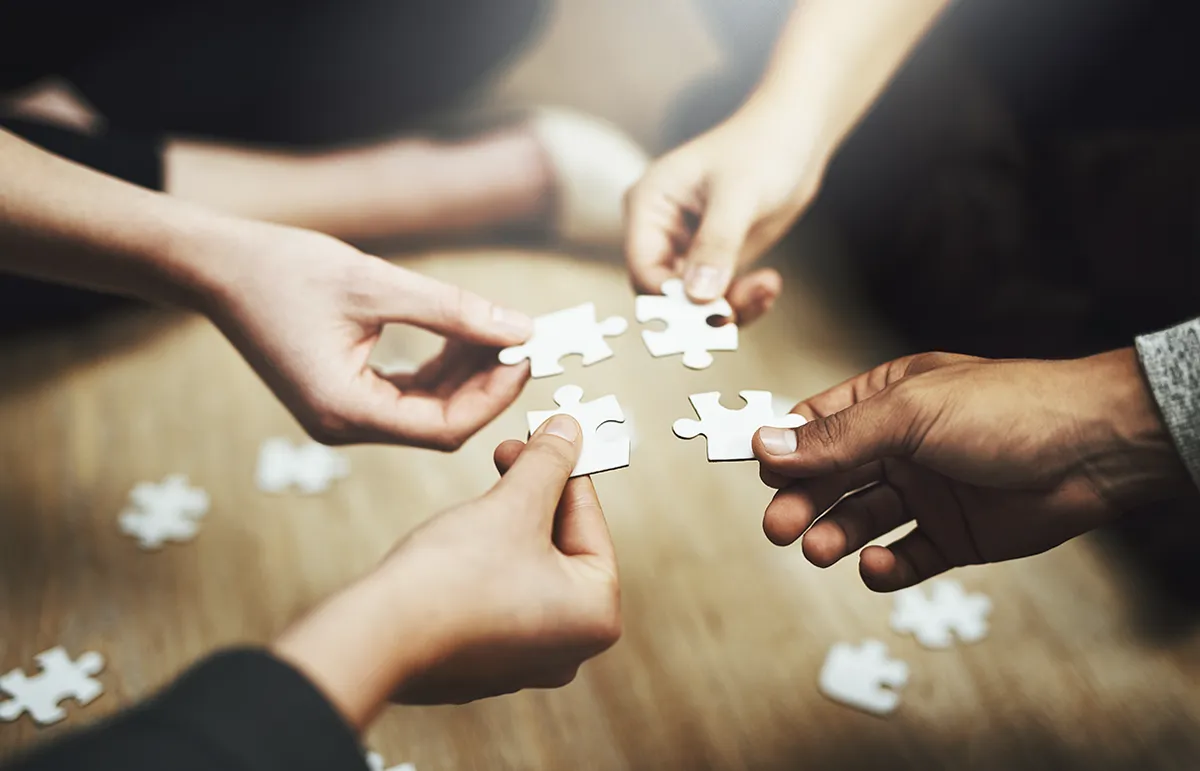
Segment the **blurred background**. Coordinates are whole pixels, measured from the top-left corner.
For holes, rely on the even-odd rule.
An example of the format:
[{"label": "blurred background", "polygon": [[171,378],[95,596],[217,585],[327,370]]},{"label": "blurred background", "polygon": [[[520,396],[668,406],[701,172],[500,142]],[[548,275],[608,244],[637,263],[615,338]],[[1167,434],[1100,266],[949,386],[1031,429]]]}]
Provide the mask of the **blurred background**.
[{"label": "blurred background", "polygon": [[[307,607],[366,569],[421,520],[493,484],[492,447],[525,433],[524,412],[552,407],[552,391],[567,381],[621,399],[634,445],[631,468],[597,477],[622,567],[626,636],[566,688],[454,708],[394,709],[369,734],[370,747],[425,771],[477,769],[679,771],[706,769],[1190,769],[1200,752],[1200,639],[1194,625],[1194,505],[1145,512],[1116,529],[1025,561],[959,571],[964,585],[993,597],[992,635],[980,644],[933,653],[887,630],[891,600],[862,588],[853,559],[823,572],[762,537],[761,513],[770,496],[751,464],[707,464],[702,440],[676,440],[670,423],[690,414],[688,393],[768,389],[788,405],[897,354],[935,347],[992,356],[1072,356],[1130,344],[1133,335],[1184,319],[1200,307],[1200,263],[1194,259],[1200,144],[1187,126],[1200,107],[1184,51],[1195,32],[1187,4],[962,0],[922,46],[836,160],[815,207],[766,260],[785,274],[785,293],[770,316],[744,331],[740,348],[701,373],[646,355],[635,326],[614,343],[615,358],[584,370],[569,360],[567,377],[532,382],[516,405],[454,455],[381,447],[350,448],[352,475],[323,497],[264,496],[254,488],[254,460],[264,438],[304,434],[229,345],[203,318],[21,283],[7,287],[0,355],[0,672],[55,644],[105,652],[107,696],[63,724],[73,728],[142,698],[205,652],[227,643],[268,640]],[[239,207],[222,173],[275,175],[195,140],[233,131],[189,112],[186,70],[145,73],[144,58],[194,45],[244,86],[215,115],[254,114],[242,137],[257,142],[285,124],[295,144],[352,143],[386,125],[465,138],[514,124],[546,105],[573,111],[557,124],[587,133],[610,124],[654,156],[714,125],[738,104],[758,76],[791,3],[777,0],[492,0],[443,4],[431,1],[409,7],[416,20],[388,28],[382,17],[314,16],[290,34],[262,27],[221,2],[170,22],[215,31],[184,42],[168,33],[104,59],[109,74],[135,80],[179,129],[165,184]],[[332,231],[399,263],[535,314],[594,301],[601,316],[634,314],[619,247],[567,247],[536,211],[491,210],[477,222],[458,211],[436,233],[384,234],[366,210],[329,215]],[[912,670],[899,712],[882,721],[828,702],[816,692],[816,674],[831,643],[880,637]],[[196,542],[145,555],[114,523],[132,485],[179,471],[210,492],[214,506]],[[63,80],[21,90],[6,106],[51,146],[65,130],[86,144],[106,135],[106,113],[124,110],[129,143],[147,142],[136,109],[112,93],[101,110]],[[240,41],[213,42],[232,24],[250,38],[278,35],[285,66],[310,68],[311,83],[354,128],[341,137],[330,122],[273,105]],[[396,331],[375,352],[380,365],[404,368],[435,351],[433,338]],[[0,728],[0,757],[57,732],[19,723]],[[439,185],[478,186],[489,149],[481,146]],[[326,59],[299,65],[320,30],[345,22],[345,35]],[[382,31],[398,37],[385,56],[364,41]],[[365,3],[369,14],[395,14],[396,3]],[[401,107],[378,111],[391,87]],[[491,170],[517,189],[516,171]]]}]

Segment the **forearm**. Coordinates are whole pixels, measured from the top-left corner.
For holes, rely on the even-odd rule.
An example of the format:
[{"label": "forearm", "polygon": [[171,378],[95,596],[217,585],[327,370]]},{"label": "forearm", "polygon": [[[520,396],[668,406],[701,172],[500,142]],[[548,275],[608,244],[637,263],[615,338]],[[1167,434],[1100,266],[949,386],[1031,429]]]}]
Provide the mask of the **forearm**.
[{"label": "forearm", "polygon": [[422,582],[385,565],[338,593],[285,631],[269,651],[252,649],[223,652],[192,668],[162,693],[100,725],[43,746],[2,771],[32,771],[76,767],[202,771],[235,768],[251,771],[281,768],[321,770],[366,767],[356,739],[388,702],[389,696],[440,654],[433,641],[439,639],[441,606],[427,601],[428,589],[415,590]]},{"label": "forearm", "polygon": [[0,129],[0,270],[42,279],[161,302],[192,304],[214,280],[213,265],[197,259],[192,245],[216,234],[223,226],[222,218],[204,209],[116,179],[52,155]]},{"label": "forearm", "polygon": [[952,0],[798,0],[761,82],[743,108],[743,112],[764,115],[781,130],[812,145],[812,150],[827,157],[833,154],[891,80],[918,42]]}]

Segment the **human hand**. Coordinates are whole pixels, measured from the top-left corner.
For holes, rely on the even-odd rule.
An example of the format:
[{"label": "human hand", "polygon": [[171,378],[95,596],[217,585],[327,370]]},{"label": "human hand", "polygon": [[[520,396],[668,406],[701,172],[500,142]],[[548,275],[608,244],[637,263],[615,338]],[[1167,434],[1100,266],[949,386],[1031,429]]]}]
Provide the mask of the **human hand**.
[{"label": "human hand", "polygon": [[[452,451],[504,410],[519,394],[528,377],[528,366],[501,366],[495,349],[524,342],[532,332],[532,320],[517,312],[501,308],[472,293],[369,256],[340,241],[314,232],[263,223],[237,221],[230,231],[222,230],[218,243],[199,242],[214,260],[212,289],[200,305],[315,440],[329,445],[362,442],[396,443]],[[411,374],[384,376],[367,363],[386,323],[411,324],[447,338],[442,352]]]},{"label": "human hand", "polygon": [[582,663],[615,644],[621,630],[616,560],[602,510],[589,478],[568,479],[582,446],[579,426],[571,417],[559,415],[544,424],[525,445],[513,440],[498,446],[494,457],[503,477],[485,496],[451,509],[429,521],[405,538],[373,573],[287,632],[275,646],[278,654],[296,664],[319,684],[354,725],[365,725],[388,697],[409,704],[461,703],[530,688],[554,688],[570,683]]},{"label": "human hand", "polygon": [[826,162],[824,154],[792,132],[768,110],[745,107],[726,122],[658,159],[627,195],[626,257],[636,291],[657,295],[663,282],[682,273],[689,298],[705,303],[725,296],[733,308],[737,322],[744,325],[767,313],[783,289],[781,276],[773,269],[760,269],[738,276],[739,270],[755,261],[787,232],[815,196]]},{"label": "human hand", "polygon": [[995,361],[943,353],[922,354],[889,362],[797,405],[793,410],[811,421],[796,430],[761,428],[752,441],[764,483],[779,490],[764,515],[764,531],[775,544],[788,545],[803,535],[803,552],[812,563],[825,568],[911,520],[917,527],[886,547],[872,546],[861,551],[860,574],[869,589],[893,592],[955,567],[1011,559],[1043,552],[1118,516],[1128,508],[1187,489],[1188,478],[1143,377],[1134,350],[1126,349],[1077,361]]}]

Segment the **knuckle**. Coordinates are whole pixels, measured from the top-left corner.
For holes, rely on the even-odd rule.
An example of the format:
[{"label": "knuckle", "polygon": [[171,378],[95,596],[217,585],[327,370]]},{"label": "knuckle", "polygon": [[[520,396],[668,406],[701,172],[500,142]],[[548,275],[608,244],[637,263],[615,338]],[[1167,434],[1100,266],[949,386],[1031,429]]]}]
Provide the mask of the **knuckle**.
[{"label": "knuckle", "polygon": [[604,598],[594,614],[589,631],[589,636],[600,650],[604,650],[615,644],[621,637],[623,630],[623,621],[620,609],[619,586],[616,576],[612,575],[606,580],[604,588]]},{"label": "knuckle", "polygon": [[735,259],[741,247],[741,243],[737,237],[724,231],[710,232],[701,231],[696,238],[694,248],[694,254],[700,262],[725,263]]}]

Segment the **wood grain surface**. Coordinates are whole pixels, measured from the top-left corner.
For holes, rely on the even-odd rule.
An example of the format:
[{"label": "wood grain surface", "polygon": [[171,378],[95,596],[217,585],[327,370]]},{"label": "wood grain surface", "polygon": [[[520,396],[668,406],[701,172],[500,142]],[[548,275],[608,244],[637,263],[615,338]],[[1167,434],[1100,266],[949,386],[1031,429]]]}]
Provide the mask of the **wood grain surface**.
[{"label": "wood grain surface", "polygon": [[[270,436],[302,437],[299,428],[223,339],[202,319],[151,310],[86,328],[0,343],[0,670],[33,667],[32,655],[55,644],[105,654],[104,696],[51,729],[36,729],[27,718],[0,726],[0,758],[131,705],[208,651],[231,643],[267,641],[313,603],[368,568],[405,532],[440,509],[486,490],[494,480],[491,449],[505,438],[524,436],[524,411],[551,407],[555,387],[578,382],[589,397],[617,394],[637,436],[631,467],[596,478],[618,549],[623,583],[625,637],[562,691],[528,693],[463,707],[391,710],[366,737],[392,764],[412,760],[420,771],[614,771],[962,769],[1193,769],[1200,754],[1200,638],[1187,623],[1164,626],[1155,595],[1097,542],[1087,539],[1027,561],[960,571],[963,584],[993,597],[992,634],[980,644],[934,653],[888,631],[889,600],[861,587],[853,560],[823,572],[807,564],[797,548],[773,548],[761,533],[761,513],[769,497],[752,463],[708,464],[702,439],[683,442],[670,433],[673,420],[691,415],[687,394],[721,390],[768,389],[797,400],[883,359],[890,345],[850,294],[811,273],[789,275],[787,294],[771,317],[744,333],[741,347],[701,373],[685,370],[676,358],[651,360],[638,337],[639,324],[614,342],[616,357],[586,370],[569,360],[566,376],[533,382],[515,406],[454,455],[384,447],[351,448],[352,475],[323,497],[264,496],[253,485],[258,444]],[[500,102],[567,104],[613,117],[650,144],[677,88],[720,62],[687,0],[562,0],[540,42],[495,88]],[[521,251],[479,251],[408,256],[403,263],[535,313],[593,300],[601,313],[632,316],[633,298],[617,265]],[[890,719],[871,718],[827,701],[816,692],[817,671],[830,644],[878,636],[912,669],[901,707]],[[210,492],[214,506],[196,541],[146,555],[117,530],[116,519],[133,484],[183,472]],[[382,363],[413,361],[434,350],[430,337],[389,333],[376,358]],[[822,243],[802,242],[784,251],[814,271],[828,254]]]},{"label": "wood grain surface", "polygon": [[[578,382],[591,397],[614,392],[630,415],[636,442],[631,466],[596,478],[620,555],[627,634],[615,648],[584,668],[572,686],[455,708],[393,709],[370,731],[369,744],[395,762],[411,760],[423,771],[527,769],[684,770],[699,769],[1184,768],[1200,749],[1195,733],[1199,639],[1192,633],[1156,637],[1136,622],[1142,597],[1097,544],[1084,541],[1024,562],[960,571],[963,582],[994,597],[993,632],[985,642],[944,652],[927,651],[887,630],[890,601],[860,586],[853,561],[823,572],[805,563],[798,549],[773,548],[760,533],[761,512],[769,496],[750,463],[708,464],[701,439],[681,442],[669,430],[674,418],[689,415],[688,393],[764,388],[799,399],[870,364],[854,333],[838,332],[838,314],[860,317],[844,305],[829,307],[808,283],[793,276],[779,312],[744,333],[741,351],[719,355],[709,371],[689,372],[675,358],[651,359],[633,329],[615,341],[616,357],[586,369],[569,360],[566,376],[533,382],[513,408],[454,455],[381,447],[352,448],[353,475],[322,497],[264,496],[252,484],[256,450],[265,437],[302,433],[224,340],[203,320],[152,310],[90,328],[9,344],[0,351],[0,608],[0,670],[32,666],[31,656],[55,644],[106,655],[105,695],[55,728],[38,730],[26,719],[0,727],[0,757],[133,703],[207,651],[229,643],[267,641],[305,608],[367,568],[413,525],[444,507],[484,490],[494,481],[489,453],[501,439],[523,436],[524,411],[548,406],[555,387]],[[603,312],[632,316],[632,297],[618,268],[545,253],[481,252],[427,255],[404,263],[537,313],[590,300]],[[816,671],[832,642],[881,637],[913,672],[899,711],[889,719],[870,718],[824,700],[815,690]],[[213,509],[196,541],[146,555],[116,529],[116,517],[133,483],[183,471],[212,494]],[[384,364],[413,360],[432,350],[430,337],[389,333],[376,358]]]}]

